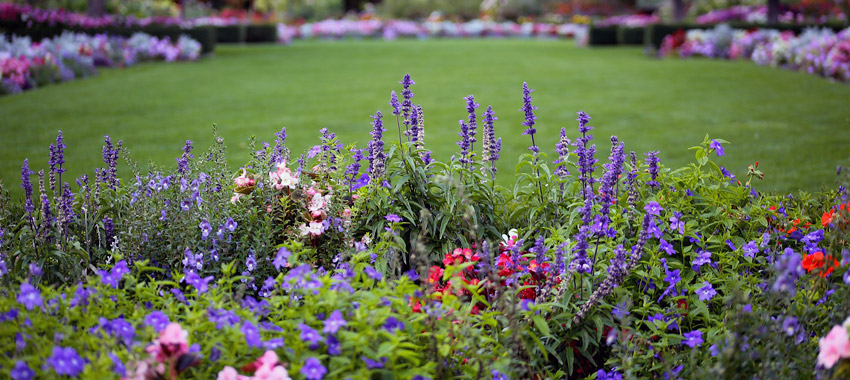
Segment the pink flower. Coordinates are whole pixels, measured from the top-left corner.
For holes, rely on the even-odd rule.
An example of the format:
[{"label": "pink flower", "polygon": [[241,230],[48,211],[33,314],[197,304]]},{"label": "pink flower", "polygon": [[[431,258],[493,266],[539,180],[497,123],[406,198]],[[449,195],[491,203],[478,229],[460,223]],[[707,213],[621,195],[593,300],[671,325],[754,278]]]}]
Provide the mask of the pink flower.
[{"label": "pink flower", "polygon": [[818,365],[822,365],[827,369],[831,368],[842,358],[850,358],[850,339],[848,339],[848,334],[847,329],[841,326],[834,326],[827,335],[819,340],[819,352],[817,361]]},{"label": "pink flower", "polygon": [[278,357],[276,353],[271,350],[267,350],[261,357],[257,359],[257,365],[260,367],[266,366],[271,367],[275,366],[278,362]]},{"label": "pink flower", "polygon": [[245,197],[245,195],[240,193],[233,193],[235,194],[231,197],[230,202],[235,205],[241,198]]},{"label": "pink flower", "polygon": [[162,331],[158,339],[153,342],[154,343],[145,350],[154,356],[157,362],[163,363],[169,360],[177,358],[188,352],[188,333],[177,323],[172,322]]},{"label": "pink flower", "polygon": [[271,366],[264,366],[257,369],[254,374],[254,380],[291,380],[285,368],[281,366],[269,367]]},{"label": "pink flower", "polygon": [[218,373],[217,380],[237,380],[239,376],[237,371],[232,367],[228,366],[226,366]]},{"label": "pink flower", "polygon": [[345,208],[342,213],[343,217],[348,218],[350,218],[352,214],[351,209],[349,208]]},{"label": "pink flower", "polygon": [[234,179],[235,185],[238,187],[251,187],[255,185],[255,180],[251,178],[247,177],[247,173],[245,169],[243,169],[243,173],[239,176]]}]

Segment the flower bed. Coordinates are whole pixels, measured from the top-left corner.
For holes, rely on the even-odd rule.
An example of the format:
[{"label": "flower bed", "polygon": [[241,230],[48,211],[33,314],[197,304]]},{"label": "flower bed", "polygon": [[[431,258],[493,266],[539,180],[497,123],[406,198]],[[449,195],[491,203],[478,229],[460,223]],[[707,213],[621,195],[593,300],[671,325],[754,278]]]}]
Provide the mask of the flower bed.
[{"label": "flower bed", "polygon": [[20,92],[53,83],[63,82],[96,74],[96,67],[124,67],[147,61],[163,60],[167,62],[197,60],[201,51],[201,43],[182,35],[175,43],[167,38],[160,39],[143,33],[137,33],[129,38],[110,36],[103,34],[93,36],[84,34],[67,32],[55,38],[34,42],[28,37],[12,37],[10,41],[5,35],[0,34],[0,72],[2,76],[0,87],[0,95]]},{"label": "flower bed", "polygon": [[764,29],[750,31],[733,29],[725,24],[709,30],[691,30],[687,32],[679,32],[666,36],[659,52],[662,56],[677,54],[682,57],[701,56],[711,58],[734,59],[748,59],[760,65],[767,65],[805,72],[844,82],[850,81],[850,27],[837,33],[827,29],[809,29],[797,36],[790,32],[781,32],[776,30]]},{"label": "flower bed", "polygon": [[[833,327],[850,315],[850,255],[847,247],[850,212],[846,187],[814,194],[782,195],[758,193],[755,181],[765,176],[754,162],[739,179],[722,165],[725,154],[735,151],[727,141],[707,137],[694,148],[694,163],[674,170],[662,166],[660,152],[647,152],[642,160],[615,137],[604,140],[609,158],[600,164],[589,115],[579,111],[577,133],[563,129],[555,147],[541,147],[531,90],[526,83],[517,99],[530,148],[519,160],[515,186],[510,190],[494,184],[502,140],[496,110],[481,107],[470,94],[460,106],[459,152],[450,162],[433,161],[427,148],[425,114],[414,101],[414,80],[407,74],[389,97],[389,108],[372,116],[371,141],[363,148],[340,142],[332,132],[322,128],[317,145],[300,155],[287,149],[285,128],[270,143],[251,143],[252,160],[239,168],[228,168],[224,141],[216,134],[213,146],[201,153],[187,140],[173,166],[142,169],[107,135],[102,151],[104,166],[75,180],[63,178],[65,145],[61,131],[49,150],[49,166],[35,173],[27,159],[21,169],[22,200],[13,200],[0,188],[0,269],[3,291],[0,302],[1,371],[14,379],[77,377],[265,379],[394,378],[406,379],[487,378],[708,378],[734,370],[738,376],[768,378],[842,377],[850,365],[847,332]],[[130,177],[118,178],[118,160],[126,159]]]}]

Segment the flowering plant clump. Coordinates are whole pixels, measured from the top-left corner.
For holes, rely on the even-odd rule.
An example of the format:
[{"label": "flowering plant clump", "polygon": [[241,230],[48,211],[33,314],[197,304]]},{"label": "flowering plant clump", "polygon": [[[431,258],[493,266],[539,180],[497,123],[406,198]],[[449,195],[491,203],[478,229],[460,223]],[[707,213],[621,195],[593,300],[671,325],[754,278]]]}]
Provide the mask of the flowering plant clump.
[{"label": "flowering plant clump", "polygon": [[169,62],[198,60],[201,50],[201,44],[183,34],[175,43],[168,38],[161,39],[142,33],[137,33],[129,38],[110,36],[103,34],[92,35],[66,32],[59,36],[34,43],[29,37],[6,36],[0,32],[0,72],[2,76],[0,87],[0,94],[16,93],[52,83],[63,82],[96,74],[96,67],[127,67],[143,61],[162,60]]},{"label": "flowering plant clump", "polygon": [[751,60],[760,65],[767,65],[801,71],[845,82],[850,81],[850,28],[836,33],[829,29],[808,29],[796,37],[792,32],[781,32],[769,29],[745,30],[732,29],[727,25],[722,24],[708,30],[692,30],[666,36],[658,53],[663,56],[677,54],[682,57],[701,56],[712,58]]},{"label": "flowering plant clump", "polygon": [[[416,81],[408,73],[388,95],[387,105],[373,113],[367,146],[344,145],[331,130],[321,129],[318,143],[302,154],[289,151],[284,128],[270,142],[250,141],[251,160],[230,169],[224,141],[213,128],[214,144],[204,151],[185,141],[171,165],[140,168],[121,142],[105,136],[102,167],[73,180],[67,178],[63,133],[50,145],[45,169],[22,162],[19,200],[0,189],[0,341],[5,342],[0,371],[15,379],[81,377],[264,379],[389,378],[700,378],[732,373],[761,378],[844,377],[846,334],[829,329],[850,314],[850,201],[846,187],[810,194],[782,195],[759,193],[757,180],[770,174],[754,162],[739,179],[722,161],[736,152],[731,142],[707,136],[693,148],[695,162],[673,171],[663,165],[663,152],[636,153],[615,136],[602,140],[590,114],[578,111],[575,130],[563,128],[555,145],[545,147],[546,121],[537,118],[531,84],[518,85],[515,112],[521,112],[529,151],[520,157],[512,189],[495,184],[503,127],[485,97],[467,96],[457,103],[461,120],[458,154],[446,163],[432,158],[425,136],[425,113],[416,100]],[[118,177],[121,158],[129,175]]]}]

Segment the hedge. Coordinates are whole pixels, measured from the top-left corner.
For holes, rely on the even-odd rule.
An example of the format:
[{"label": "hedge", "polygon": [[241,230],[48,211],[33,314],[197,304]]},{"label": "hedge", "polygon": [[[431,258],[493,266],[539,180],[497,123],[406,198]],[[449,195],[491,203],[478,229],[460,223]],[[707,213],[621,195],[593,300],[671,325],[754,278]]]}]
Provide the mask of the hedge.
[{"label": "hedge", "polygon": [[598,27],[591,25],[589,32],[588,46],[594,46],[615,45],[618,43],[617,32],[618,27],[616,26]]},{"label": "hedge", "polygon": [[224,26],[215,26],[216,31],[217,41],[219,43],[241,43],[245,41],[246,37],[246,29],[245,25],[228,25]]},{"label": "hedge", "polygon": [[617,31],[617,43],[621,45],[643,45],[644,43],[645,27],[632,27],[620,26]]},{"label": "hedge", "polygon": [[245,32],[245,43],[273,43],[277,42],[277,26],[273,24],[258,24],[256,25],[247,25]]}]

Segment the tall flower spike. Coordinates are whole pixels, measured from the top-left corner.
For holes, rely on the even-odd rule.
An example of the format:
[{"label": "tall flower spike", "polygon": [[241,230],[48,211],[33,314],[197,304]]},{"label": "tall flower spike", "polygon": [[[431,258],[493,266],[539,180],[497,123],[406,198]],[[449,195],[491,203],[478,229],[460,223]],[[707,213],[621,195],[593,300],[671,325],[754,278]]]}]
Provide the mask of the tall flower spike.
[{"label": "tall flower spike", "polygon": [[377,111],[375,115],[372,116],[373,120],[372,124],[373,128],[371,135],[373,139],[369,144],[370,152],[370,176],[372,180],[376,181],[383,176],[385,168],[385,157],[383,149],[384,143],[382,140],[382,135],[385,130],[382,123],[382,115],[380,111]]},{"label": "tall flower spike", "polygon": [[467,139],[469,142],[469,152],[474,154],[474,144],[477,140],[476,135],[477,124],[475,110],[479,108],[479,104],[474,102],[474,95],[470,95],[465,98],[467,104],[468,120],[467,135]]},{"label": "tall flower spike", "polygon": [[538,108],[532,105],[532,98],[529,94],[534,91],[529,89],[528,85],[525,81],[523,84],[523,107],[519,110],[524,113],[524,122],[521,124],[527,128],[523,133],[523,135],[530,135],[532,140],[532,145],[529,150],[533,151],[535,155],[540,151],[535,142],[534,135],[537,131],[533,126],[537,123],[534,121],[538,118],[532,112]]},{"label": "tall flower spike", "polygon": [[658,165],[660,161],[658,157],[658,151],[652,151],[645,153],[646,161],[649,167],[649,172],[652,179],[646,184],[654,188],[658,187],[660,185],[657,181],[658,173]]},{"label": "tall flower spike", "polygon": [[592,188],[594,181],[593,174],[594,166],[597,161],[594,156],[596,151],[595,146],[588,146],[589,142],[593,139],[593,136],[586,133],[593,129],[588,125],[590,118],[584,111],[578,111],[579,128],[578,129],[582,136],[576,139],[574,144],[576,148],[576,153],[578,158],[579,174],[579,180],[582,184],[582,189],[585,189],[582,194],[584,199],[593,198],[593,193]]},{"label": "tall flower spike", "polygon": [[102,149],[103,160],[106,165],[104,178],[105,182],[111,190],[116,190],[120,183],[117,174],[117,169],[119,154],[122,143],[122,141],[118,142],[117,147],[113,146],[110,136],[106,134],[105,139],[105,144]]},{"label": "tall flower spike", "polygon": [[465,166],[465,164],[469,161],[467,157],[469,153],[468,127],[464,120],[459,120],[458,122],[460,126],[460,132],[457,133],[461,138],[456,144],[461,148],[461,152],[459,160],[461,166]]},{"label": "tall flower spike", "polygon": [[424,128],[424,114],[421,106],[416,104],[417,122],[417,132],[416,139],[417,147],[422,148],[424,147],[424,139],[425,135]]},{"label": "tall flower spike", "polygon": [[181,149],[183,152],[180,158],[176,158],[178,165],[178,174],[184,175],[188,173],[189,167],[189,158],[194,158],[194,156],[190,153],[193,148],[191,140],[186,140],[185,146]]},{"label": "tall flower spike", "polygon": [[414,96],[413,92],[410,90],[410,86],[414,85],[415,83],[411,78],[409,73],[403,77],[403,80],[399,82],[403,87],[402,95],[403,99],[402,104],[402,116],[405,127],[405,134],[409,136],[408,129],[410,126],[410,118],[413,104],[412,99]]},{"label": "tall flower spike", "polygon": [[285,145],[286,136],[286,128],[282,127],[281,131],[276,133],[275,145],[273,149],[271,157],[269,162],[270,168],[277,166],[279,163],[288,161],[288,151]]},{"label": "tall flower spike", "polygon": [[556,146],[556,152],[560,157],[552,163],[558,165],[554,172],[558,176],[563,178],[569,175],[569,171],[567,169],[567,161],[569,153],[569,146],[571,142],[569,138],[566,137],[566,128],[562,126],[561,132],[560,139]]},{"label": "tall flower spike", "polygon": [[389,104],[393,109],[392,114],[398,117],[401,113],[401,105],[399,101],[398,97],[395,91],[391,91],[391,100]]},{"label": "tall flower spike", "polygon": [[411,113],[411,124],[409,133],[410,141],[416,143],[419,137],[419,122],[418,120],[419,114],[416,110],[415,104]]},{"label": "tall flower spike", "polygon": [[499,157],[499,146],[498,146],[495,138],[494,121],[498,120],[493,111],[492,106],[489,105],[482,116],[484,123],[482,137],[482,162],[490,162],[490,167],[482,166],[481,171],[489,170],[491,173],[491,180],[494,179],[496,172],[495,162]]},{"label": "tall flower spike", "polygon": [[25,159],[22,167],[21,174],[21,179],[22,181],[21,186],[24,191],[25,199],[25,210],[29,215],[32,222],[33,217],[32,215],[35,210],[33,200],[32,202],[33,187],[30,178],[31,175],[35,173],[29,169],[28,159]]}]

